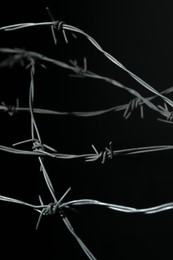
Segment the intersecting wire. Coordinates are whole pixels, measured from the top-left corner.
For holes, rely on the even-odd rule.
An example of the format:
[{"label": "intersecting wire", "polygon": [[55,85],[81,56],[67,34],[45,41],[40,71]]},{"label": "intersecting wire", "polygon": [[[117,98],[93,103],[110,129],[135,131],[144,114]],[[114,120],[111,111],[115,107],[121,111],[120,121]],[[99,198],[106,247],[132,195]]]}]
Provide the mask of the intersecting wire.
[{"label": "intersecting wire", "polygon": [[[114,57],[102,48],[95,39],[88,34],[82,30],[74,26],[70,25],[67,24],[62,21],[57,20],[57,21],[48,22],[30,23],[22,23],[11,25],[0,27],[0,31],[2,30],[9,31],[21,29],[29,27],[40,26],[50,26],[50,27],[58,30],[62,30],[64,36],[65,34],[64,33],[66,30],[75,33],[73,32],[78,33],[84,36],[100,51],[103,55],[117,66],[127,73],[135,80],[145,88],[147,89],[154,94],[160,97],[168,104],[172,107],[173,107],[173,101],[168,98],[160,93],[153,87],[138,76],[125,67],[125,66]],[[67,37],[65,35],[64,37],[67,43]]]},{"label": "intersecting wire", "polygon": [[63,202],[63,200],[70,190],[70,187],[65,193],[60,199],[60,200],[54,203],[47,204],[43,204],[41,197],[40,199],[41,205],[36,205],[25,202],[24,201],[0,195],[0,200],[3,201],[18,204],[32,208],[40,214],[36,227],[37,229],[38,227],[42,216],[47,215],[52,215],[56,213],[58,211],[64,223],[69,231],[74,237],[77,241],[81,247],[82,249],[90,260],[96,260],[96,258],[95,257],[83,242],[77,234],[73,228],[69,220],[65,214],[63,209],[70,209],[70,207],[79,206],[97,206],[106,208],[112,210],[124,213],[131,213],[136,214],[134,213],[149,214],[153,214],[171,210],[173,209],[173,202],[167,203],[157,206],[147,208],[139,209],[132,207],[124,206],[116,204],[106,203],[98,200],[88,199],[82,199]]},{"label": "intersecting wire", "polygon": [[[65,225],[69,231],[71,233],[78,243],[90,260],[97,260],[94,256],[84,243],[76,233],[71,224],[69,220],[62,209],[61,211],[59,207],[61,203],[70,190],[70,188],[69,188],[59,201],[56,197],[55,195],[55,191],[52,183],[44,165],[43,159],[42,156],[38,156],[38,158],[40,165],[40,170],[42,171],[45,181],[54,201],[54,202],[49,204],[46,208],[44,206],[42,209],[37,223],[36,228],[38,228],[41,219],[43,215],[50,215],[55,214],[58,208],[59,208],[59,212]],[[33,59],[31,57],[30,70],[30,75],[31,79],[30,79],[29,100],[29,105],[31,120],[31,137],[32,139],[24,141],[24,142],[31,141],[33,142],[33,148],[32,146],[33,151],[40,151],[44,153],[44,148],[49,146],[46,146],[42,145],[42,143],[40,135],[35,119],[33,111],[34,103],[34,85],[35,67],[35,63]],[[43,202],[40,196],[39,199],[42,206]],[[21,142],[17,144],[14,145],[18,145],[22,143]],[[49,149],[54,151],[54,149]]]},{"label": "intersecting wire", "polygon": [[[60,159],[68,159],[83,158],[87,161],[95,161],[101,158],[103,164],[106,158],[112,158],[117,155],[124,155],[173,149],[173,145],[169,145],[143,147],[124,149],[114,151],[112,147],[112,142],[109,143],[109,147],[106,147],[104,151],[98,152],[95,146],[93,144],[92,146],[94,153],[78,155],[66,154],[57,153],[55,149],[42,143],[39,131],[34,116],[35,113],[50,113],[61,114],[61,112],[35,109],[34,106],[34,87],[35,65],[35,58],[50,62],[63,68],[72,70],[74,72],[86,77],[90,77],[104,80],[110,83],[126,90],[135,96],[138,99],[124,107],[119,105],[118,110],[125,109],[124,117],[128,119],[129,113],[129,109],[131,109],[135,106],[145,104],[156,111],[167,117],[172,119],[172,115],[169,111],[166,103],[173,107],[173,102],[163,94],[171,92],[172,88],[169,89],[160,93],[147,83],[130,71],[110,54],[103,50],[99,44],[89,35],[74,26],[68,25],[60,21],[51,21],[53,22],[37,23],[25,23],[1,27],[0,30],[5,30],[7,31],[20,29],[32,26],[51,26],[54,39],[56,41],[56,37],[53,31],[57,28],[58,30],[62,29],[65,40],[67,41],[65,30],[79,33],[87,37],[90,42],[111,61],[126,72],[143,86],[156,95],[149,98],[144,98],[136,91],[127,87],[116,81],[90,72],[86,70],[81,70],[76,64],[69,65],[34,52],[28,52],[17,49],[12,49],[4,48],[0,50],[2,52],[8,52],[14,54],[14,61],[19,60],[24,57],[29,58],[30,78],[31,76],[29,94],[29,110],[31,118],[31,139],[20,142],[13,146],[28,142],[32,142],[33,146],[31,151],[13,148],[0,145],[0,150],[7,152],[18,154],[37,156],[40,164],[40,169],[42,172],[46,183],[54,202],[50,203],[47,205],[44,204],[41,197],[39,196],[40,205],[35,205],[16,199],[4,196],[0,196],[0,200],[24,205],[32,208],[40,214],[36,227],[38,228],[41,219],[43,215],[50,215],[54,214],[58,211],[61,216],[64,223],[69,231],[77,241],[89,259],[93,260],[97,259],[95,257],[78,236],[72,226],[64,211],[64,209],[70,208],[72,206],[81,206],[92,205],[105,207],[109,209],[126,213],[139,213],[152,214],[173,209],[173,202],[167,203],[153,207],[140,209],[102,202],[97,200],[85,199],[62,202],[70,190],[70,187],[61,198],[57,200],[53,186],[48,174],[45,168],[43,160],[45,156],[49,156]],[[6,111],[11,115],[18,109],[19,111],[19,105],[15,108],[11,106],[9,107],[3,103],[0,109]],[[150,102],[156,96],[162,98],[165,103],[165,107],[157,106]],[[28,111],[28,108],[21,108],[22,111]],[[6,60],[0,66],[6,65]],[[80,112],[75,112],[76,115],[80,115]],[[116,107],[110,108],[115,110],[118,108]],[[142,109],[141,111],[141,117],[143,114]],[[64,112],[65,116],[68,113]],[[92,112],[89,113],[92,117]],[[98,110],[95,115],[99,113]]]},{"label": "intersecting wire", "polygon": [[[33,141],[33,145],[32,149],[36,151],[39,150],[43,150],[44,152],[44,147],[42,144],[41,138],[40,135],[35,119],[33,111],[34,101],[34,83],[35,67],[35,63],[33,59],[31,59],[30,71],[30,75],[31,79],[30,80],[29,99],[29,105],[31,120],[31,137]],[[50,192],[54,200],[54,202],[57,202],[54,192],[54,189],[48,174],[44,166],[43,162],[43,158],[41,158],[40,156],[38,157],[40,164],[40,170],[42,171],[45,181]]]},{"label": "intersecting wire", "polygon": [[[144,114],[143,107],[144,104],[148,105],[149,107],[158,112],[163,116],[166,117],[166,120],[158,118],[160,121],[172,123],[172,112],[168,110],[168,108],[165,103],[164,106],[159,105],[157,106],[150,102],[150,100],[155,98],[158,96],[154,95],[156,96],[149,97],[145,97],[145,98],[141,96],[141,98],[137,97],[129,101],[129,103],[121,105],[110,107],[106,109],[91,111],[75,111],[69,112],[46,109],[38,108],[33,108],[33,112],[34,114],[55,115],[62,116],[69,115],[67,116],[89,117],[99,116],[107,113],[120,111],[124,110],[123,118],[128,119],[131,115],[133,110],[138,108],[139,106],[140,108],[140,114],[141,118],[144,118]],[[17,97],[16,101],[16,105],[9,105],[2,101],[0,107],[0,111],[2,111],[6,112],[11,116],[12,116],[16,113],[21,112],[30,112],[30,108],[26,107],[19,106],[19,100]],[[171,87],[161,92],[165,94],[173,92],[173,87]],[[115,81],[110,79],[111,83],[114,85]]]},{"label": "intersecting wire", "polygon": [[[45,147],[46,149],[52,152],[55,152],[56,150],[49,146],[42,143],[39,131],[35,120],[34,113],[34,87],[35,65],[35,61],[33,57],[27,55],[27,60],[29,56],[29,65],[26,67],[30,69],[30,77],[29,100],[29,110],[31,118],[31,139],[19,142],[13,145],[15,146],[26,143],[27,142],[31,142],[33,143],[32,152],[28,153],[29,155],[34,154],[34,153],[38,155],[38,159],[40,164],[40,170],[42,171],[45,181],[50,192],[53,198],[54,202],[49,204],[47,207],[42,206],[44,204],[43,203],[41,197],[39,197],[40,203],[41,203],[41,207],[37,207],[39,208],[43,208],[41,210],[37,209],[37,210],[40,214],[36,227],[37,229],[38,227],[41,219],[43,215],[55,214],[61,202],[69,191],[70,190],[69,188],[65,194],[64,194],[60,200],[56,200],[55,192],[51,181],[44,165],[43,158],[46,155],[53,157],[53,155],[49,152],[45,151]],[[61,216],[64,223],[69,231],[77,241],[89,259],[94,260],[96,259],[89,249],[87,247],[76,233],[71,224],[69,220],[62,210],[58,210]],[[14,107],[9,107],[9,114],[12,115],[15,111]],[[20,150],[13,148],[11,150],[7,148],[6,152],[7,151],[14,152],[19,151],[20,154]],[[27,153],[27,152],[24,151],[23,154],[28,154]],[[24,203],[25,205],[29,205],[30,204]],[[12,200],[13,202],[18,200]],[[5,150],[2,148],[1,146],[2,150]]]},{"label": "intersecting wire", "polygon": [[[145,104],[151,109],[158,112],[167,118],[168,121],[172,114],[167,107],[157,107],[154,103],[150,101],[157,97],[157,95],[152,96],[147,98],[142,97],[137,91],[130,88],[113,79],[96,74],[87,70],[86,64],[83,69],[79,67],[76,61],[70,62],[71,66],[63,62],[49,58],[38,53],[26,51],[19,49],[6,49],[1,48],[0,52],[9,53],[20,56],[22,60],[22,58],[38,59],[42,61],[47,61],[52,63],[63,68],[71,70],[76,73],[78,77],[82,76],[89,77],[99,80],[103,80],[111,84],[119,87],[127,91],[131,94],[135,96],[135,98],[127,104],[113,107],[108,109],[104,110],[85,112],[63,112],[41,109],[35,109],[30,103],[30,108],[19,108],[19,101],[15,102],[17,103],[16,107],[12,106],[8,106],[3,103],[0,107],[1,110],[7,111],[11,116],[14,112],[25,111],[31,111],[32,116],[33,124],[37,130],[37,134],[39,134],[38,130],[35,123],[34,117],[34,113],[41,113],[59,115],[64,115],[87,116],[94,116],[106,113],[112,111],[118,111],[124,109],[124,117],[127,118],[131,114],[130,110],[134,109],[136,103],[141,106]],[[73,154],[69,154],[57,153],[55,149],[50,149],[50,147],[44,144],[44,149],[40,149],[36,151],[29,151],[18,149],[6,147],[1,145],[0,150],[4,151],[18,154],[33,155],[38,156],[42,153],[42,156],[49,156],[60,159],[69,159],[82,158],[86,161],[92,161],[101,160],[102,163],[104,163],[106,158],[111,158],[117,155],[123,155],[140,153],[153,152],[164,150],[168,150],[172,149],[172,145],[162,145],[132,148],[112,151],[112,149],[105,148],[105,150],[99,152],[93,148],[96,153],[79,154],[81,155]],[[173,89],[172,87],[161,92],[168,95]],[[8,65],[8,61],[7,64],[4,60],[0,65],[3,63],[3,66]],[[50,151],[44,151],[46,147]],[[34,141],[34,137],[32,133],[33,139]],[[40,139],[39,135],[37,139]]]},{"label": "intersecting wire", "polygon": [[[100,160],[103,165],[107,159],[111,159],[116,156],[140,154],[152,152],[158,152],[162,151],[173,150],[173,145],[159,145],[151,146],[137,147],[114,150],[113,149],[110,141],[109,147],[105,147],[102,151],[98,151],[94,145],[92,145],[93,151],[95,151],[91,153],[79,154],[73,154],[61,153],[55,152],[55,149],[49,147],[48,145],[42,144],[42,147],[50,149],[47,152],[47,150],[40,149],[36,149],[33,151],[29,150],[19,149],[2,145],[0,145],[0,151],[20,155],[22,155],[40,157],[44,158],[45,157],[50,157],[56,159],[67,160],[82,159],[86,162],[93,162],[99,160]],[[24,143],[24,141],[22,142],[16,143],[19,144]],[[51,148],[52,151],[50,151]],[[14,146],[16,145],[15,143]]]},{"label": "intersecting wire", "polygon": [[[136,97],[127,104],[112,107],[107,109],[95,111],[83,112],[76,111],[72,112],[62,112],[43,109],[33,108],[34,113],[50,114],[59,115],[71,115],[87,117],[90,116],[94,116],[104,114],[112,111],[116,111],[125,110],[124,115],[126,119],[130,116],[132,111],[139,106],[141,110],[141,118],[143,118],[143,106],[144,104],[153,110],[157,112],[166,118],[166,120],[171,121],[172,117],[172,112],[168,110],[168,106],[167,108],[156,106],[151,100],[159,96],[156,94],[153,96],[148,98],[144,97],[137,91],[132,88],[126,86],[114,79],[109,78],[105,76],[102,76],[91,71],[87,70],[86,59],[84,59],[84,68],[80,67],[77,63],[77,61],[70,61],[70,64],[57,60],[51,58],[36,52],[23,50],[21,49],[0,48],[0,52],[3,53],[13,54],[13,57],[11,57],[15,62],[19,62],[24,59],[28,59],[28,57],[32,57],[34,59],[40,60],[40,62],[48,62],[60,67],[64,69],[67,69],[75,73],[75,74],[71,76],[85,77],[100,80],[101,80],[113,85],[126,91]],[[8,111],[11,116],[14,112],[23,111],[29,111],[29,108],[19,108],[19,101],[17,106],[8,106],[3,102],[0,106],[0,110]],[[0,67],[9,66],[9,59],[5,59],[0,63]],[[161,92],[160,91],[160,95],[167,94],[173,91],[173,87],[172,87]]]},{"label": "intersecting wire", "polygon": [[[150,214],[154,214],[166,211],[171,210],[173,209],[173,202],[166,203],[156,206],[154,206],[146,208],[138,208],[120,205],[118,204],[108,203],[97,200],[91,199],[78,199],[70,201],[64,202],[62,202],[62,201],[66,195],[67,195],[70,190],[70,188],[69,188],[60,200],[56,203],[44,204],[42,203],[38,205],[33,204],[25,202],[24,201],[5,196],[0,195],[0,200],[12,203],[14,203],[29,207],[33,209],[39,213],[41,213],[44,215],[54,214],[58,210],[62,211],[65,209],[70,209],[70,207],[79,206],[96,206],[105,207],[105,208],[124,213],[137,213]],[[38,224],[37,222],[37,226],[38,228]]]}]

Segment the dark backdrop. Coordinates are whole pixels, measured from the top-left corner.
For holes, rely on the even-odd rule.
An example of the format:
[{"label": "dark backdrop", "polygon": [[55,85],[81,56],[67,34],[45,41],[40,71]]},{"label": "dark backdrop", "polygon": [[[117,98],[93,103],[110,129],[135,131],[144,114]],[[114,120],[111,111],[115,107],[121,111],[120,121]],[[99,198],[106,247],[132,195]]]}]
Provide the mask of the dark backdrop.
[{"label": "dark backdrop", "polygon": [[[155,1],[110,1],[105,2],[83,1],[55,1],[27,2],[19,3],[15,1],[1,4],[0,11],[0,26],[16,23],[50,21],[45,7],[49,6],[55,18],[77,27],[94,37],[103,48],[115,57],[128,68],[160,91],[172,86],[173,37],[172,32],[172,1],[163,2]],[[50,159],[45,160],[45,164],[55,189],[58,199],[70,185],[72,189],[66,200],[86,198],[91,198],[106,202],[141,208],[153,206],[173,201],[172,181],[172,151],[116,157],[102,165],[100,161],[89,163],[77,160],[65,161]],[[135,255],[139,259],[162,256],[165,260],[172,256],[172,251],[171,247],[173,235],[172,222],[172,210],[154,215],[129,215],[95,207],[77,207],[78,212],[68,212],[69,218],[72,222],[77,232],[98,259],[133,259]],[[91,118],[78,118],[70,116],[36,116],[37,121],[43,142],[57,149],[58,152],[76,154],[92,152],[92,143],[100,152],[112,141],[114,150],[139,146],[166,144],[172,144],[172,125],[157,121],[159,115],[144,106],[144,119],[140,119],[140,114],[137,109],[128,120],[124,120],[122,112],[113,113]],[[4,259],[15,257],[22,259],[26,257],[48,257],[52,259],[86,259],[85,255],[66,229],[59,216],[43,218],[38,231],[34,231],[38,214],[31,209],[20,206],[1,202],[0,206],[1,250]],[[54,109],[60,111],[87,111],[107,108],[128,102],[132,97],[124,91],[101,81],[70,77],[69,72],[49,65],[46,70],[40,68],[36,69],[35,90],[35,107]],[[0,47],[17,47],[37,51],[51,57],[67,62],[76,58],[81,66],[83,62],[83,57],[87,57],[88,69],[105,76],[111,77],[137,90],[147,96],[151,95],[147,91],[109,61],[100,53],[83,37],[79,35],[76,40],[67,33],[69,44],[65,43],[59,32],[57,45],[55,47],[50,29],[41,27],[21,30],[14,32],[0,32]],[[38,195],[41,195],[45,202],[50,203],[50,197],[39,169],[39,164],[36,158],[21,156],[1,152],[1,169],[0,194],[20,199],[30,203],[39,204]],[[26,72],[17,67],[11,69],[1,69],[1,101],[14,105],[17,97],[21,106],[28,106],[28,99],[29,79]],[[9,145],[30,138],[30,130],[29,113],[15,114],[12,118],[6,113],[1,112],[1,130],[0,140],[2,145]]]}]

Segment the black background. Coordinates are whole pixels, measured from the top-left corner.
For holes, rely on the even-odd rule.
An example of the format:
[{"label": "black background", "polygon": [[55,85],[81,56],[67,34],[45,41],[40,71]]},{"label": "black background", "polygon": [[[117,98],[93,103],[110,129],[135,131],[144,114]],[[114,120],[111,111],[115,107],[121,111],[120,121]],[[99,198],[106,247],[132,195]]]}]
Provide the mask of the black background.
[{"label": "black background", "polygon": [[[0,8],[0,25],[27,22],[41,22],[51,20],[44,7],[49,6],[55,18],[80,28],[97,40],[100,45],[132,71],[160,91],[164,90],[172,85],[173,36],[172,31],[172,1],[137,1],[109,1],[103,2],[85,1],[55,1],[27,2],[18,4],[16,0],[15,3],[3,3]],[[100,161],[89,163],[77,160],[65,161],[50,159],[45,159],[45,164],[55,189],[57,198],[60,198],[70,185],[72,189],[66,200],[90,198],[106,202],[141,208],[153,206],[172,201],[173,197],[172,184],[172,151],[149,154],[124,156],[116,157],[102,165]],[[172,221],[172,211],[151,215],[132,215],[114,212],[101,207],[77,207],[78,212],[68,212],[68,216],[76,231],[98,259],[132,259],[136,256],[140,259],[151,257],[156,260],[159,255],[166,259],[172,258],[172,240],[173,236]],[[100,152],[112,141],[114,150],[139,146],[167,144],[172,144],[172,124],[167,124],[156,120],[160,116],[144,106],[144,120],[141,119],[139,111],[135,111],[129,119],[125,120],[122,112],[113,113],[91,118],[80,118],[69,116],[35,116],[43,142],[55,148],[59,152],[77,154],[92,152],[92,143]],[[48,257],[52,259],[87,259],[76,242],[67,230],[59,216],[43,218],[40,225],[39,230],[35,231],[38,214],[31,209],[7,203],[0,202],[0,219],[1,239],[0,248],[4,259],[15,257],[22,259],[26,257]],[[124,91],[100,81],[70,77],[69,72],[57,67],[48,65],[46,70],[40,67],[36,67],[35,90],[35,107],[54,109],[60,111],[87,111],[107,108],[129,102],[132,97]],[[137,90],[143,95],[151,95],[127,75],[110,62],[79,34],[76,40],[67,32],[69,43],[65,43],[60,32],[57,46],[54,45],[53,39],[49,28],[37,27],[13,32],[0,32],[0,47],[18,47],[39,52],[68,63],[69,59],[77,59],[81,67],[83,63],[83,57],[87,57],[88,69],[95,72],[115,79]],[[39,164],[36,158],[14,155],[1,152],[0,185],[0,194],[17,198],[30,203],[39,204],[38,195],[41,195],[45,203],[49,203],[51,199],[39,169]],[[29,77],[27,71],[16,66],[12,69],[1,69],[1,101],[14,105],[17,97],[21,106],[28,106]],[[29,113],[15,114],[12,118],[6,113],[1,112],[0,140],[2,145],[9,145],[30,138],[30,128]]]}]

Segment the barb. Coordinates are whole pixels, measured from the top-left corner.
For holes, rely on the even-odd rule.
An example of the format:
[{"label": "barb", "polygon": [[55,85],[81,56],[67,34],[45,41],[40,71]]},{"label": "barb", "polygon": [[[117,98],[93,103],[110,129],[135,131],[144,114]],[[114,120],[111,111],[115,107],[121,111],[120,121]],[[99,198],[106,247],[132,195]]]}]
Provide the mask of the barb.
[{"label": "barb", "polygon": [[[173,123],[172,120],[173,122],[173,111],[172,111],[168,113],[166,120],[161,119],[159,118],[158,120],[168,123]],[[168,108],[167,104],[165,103],[164,102],[164,106],[158,105],[159,108],[163,111],[167,113],[169,111]]]},{"label": "barb", "polygon": [[143,103],[140,98],[134,98],[136,99],[132,99],[129,103],[125,110],[125,111],[123,115],[124,118],[127,119],[130,117],[132,111],[138,107],[140,107],[140,112],[142,120],[144,116],[143,111],[143,107],[142,105]]},{"label": "barb", "polygon": [[52,21],[51,30],[53,38],[55,45],[57,44],[57,38],[55,33],[55,29],[57,29],[59,31],[63,30],[62,31],[63,35],[66,43],[68,43],[68,40],[65,32],[63,28],[63,26],[64,22],[62,21],[55,21],[55,19],[52,13],[53,12],[51,12],[49,7],[46,7],[46,9]]},{"label": "barb", "polygon": [[52,215],[56,214],[61,204],[61,203],[70,191],[71,189],[71,187],[68,188],[68,189],[59,200],[58,202],[56,198],[54,199],[54,203],[50,203],[46,206],[44,205],[41,197],[39,195],[39,199],[42,207],[42,211],[40,211],[40,213],[36,226],[36,228],[37,230],[40,224],[41,219],[43,216]]},{"label": "barb", "polygon": [[15,106],[4,104],[6,103],[2,101],[1,104],[0,109],[1,109],[5,112],[6,112],[11,116],[15,115],[13,114],[17,112],[17,109],[16,109],[18,105],[18,104]]},{"label": "barb", "polygon": [[93,75],[93,73],[87,70],[87,61],[86,57],[84,57],[83,62],[84,64],[83,65],[85,66],[81,67],[79,66],[77,60],[69,60],[70,64],[73,66],[75,74],[70,74],[71,77],[76,77],[74,76],[79,77],[86,77],[91,74]]},{"label": "barb", "polygon": [[[56,28],[54,24],[51,25],[51,30],[53,38],[55,45],[57,44],[57,39],[55,33],[55,28]],[[55,20],[53,16],[52,12],[51,12],[49,7],[46,7],[46,9],[53,23]]]}]

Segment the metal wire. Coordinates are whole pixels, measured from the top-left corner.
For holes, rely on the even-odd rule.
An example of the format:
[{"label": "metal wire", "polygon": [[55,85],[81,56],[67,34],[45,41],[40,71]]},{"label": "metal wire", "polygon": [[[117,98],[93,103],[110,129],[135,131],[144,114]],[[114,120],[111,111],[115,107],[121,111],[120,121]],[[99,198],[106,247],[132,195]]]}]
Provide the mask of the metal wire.
[{"label": "metal wire", "polygon": [[[35,59],[39,60],[41,64],[41,62],[46,62],[51,63],[55,65],[64,69],[67,69],[74,72],[78,77],[82,76],[86,78],[90,78],[104,81],[112,85],[122,89],[126,91],[136,97],[127,104],[116,106],[106,109],[102,110],[85,112],[75,111],[70,113],[66,112],[55,111],[43,109],[33,108],[32,113],[50,114],[57,115],[71,115],[87,117],[101,115],[113,111],[117,111],[124,110],[124,116],[126,119],[130,116],[132,111],[139,106],[141,113],[141,118],[143,118],[143,106],[144,104],[151,109],[157,112],[163,116],[170,122],[172,118],[171,116],[173,111],[169,111],[168,106],[166,110],[161,107],[156,105],[151,101],[157,98],[158,96],[156,92],[154,96],[148,97],[144,97],[137,91],[132,88],[126,86],[116,80],[103,76],[97,74],[88,70],[87,71],[86,59],[84,59],[84,68],[79,67],[76,61],[70,61],[70,64],[64,63],[64,62],[47,57],[44,55],[36,52],[24,50],[20,49],[0,48],[0,52],[9,54],[13,54],[15,59],[16,55],[19,57],[18,60],[24,59],[29,60],[29,67],[32,60],[33,63]],[[7,106],[2,100],[0,110],[7,112],[12,115],[16,112],[22,111],[26,111],[30,112],[30,108],[21,108],[18,106]],[[159,93],[158,91],[159,97],[163,96],[167,98],[164,94],[168,94],[173,91],[173,86]],[[0,67],[8,66],[9,59],[0,62]],[[162,97],[165,104],[165,98]]]},{"label": "metal wire", "polygon": [[[32,23],[23,23],[12,25],[11,25],[0,27],[0,31],[9,31],[21,29],[36,26],[52,26],[56,26],[60,24],[61,24],[61,26],[62,31],[66,31],[75,32],[80,34],[86,37],[95,47],[97,49],[107,58],[116,65],[120,68],[126,72],[134,79],[145,88],[149,90],[151,92],[160,97],[167,103],[172,107],[173,107],[173,101],[166,97],[160,93],[153,87],[135,74],[128,69],[120,62],[114,57],[102,48],[95,39],[88,34],[82,30],[74,26],[70,25],[67,24],[61,21],[57,20],[57,21],[48,22]],[[58,31],[60,28],[60,27],[58,27]]]},{"label": "metal wire", "polygon": [[[142,119],[144,117],[143,108],[144,104],[166,118],[164,122],[172,122],[172,111],[169,111],[167,104],[173,108],[173,101],[166,96],[173,91],[172,87],[166,90],[159,92],[154,88],[129,70],[115,58],[107,52],[103,50],[101,46],[88,34],[76,27],[67,24],[61,21],[55,21],[49,9],[47,9],[52,22],[28,23],[22,23],[0,27],[0,31],[12,31],[25,28],[39,26],[50,26],[55,44],[57,44],[57,39],[55,33],[56,29],[63,32],[63,37],[67,43],[66,31],[78,33],[86,37],[95,47],[99,51],[107,58],[117,66],[126,72],[145,88],[149,90],[154,96],[148,97],[144,97],[138,92],[132,88],[128,87],[113,79],[93,73],[87,69],[86,59],[84,59],[84,68],[79,67],[76,61],[70,61],[69,64],[61,61],[50,58],[42,54],[32,51],[28,51],[20,49],[0,48],[0,52],[13,55],[10,59],[8,58],[0,62],[0,67],[12,65],[23,60],[27,60],[27,65],[30,75],[30,81],[28,107],[20,107],[17,99],[16,106],[8,105],[2,101],[0,106],[0,110],[6,112],[11,116],[18,112],[29,112],[30,116],[31,135],[30,139],[18,142],[11,147],[0,145],[0,151],[21,155],[38,157],[40,168],[44,178],[45,183],[53,201],[48,204],[44,204],[40,195],[39,200],[40,204],[36,205],[17,199],[0,195],[0,200],[3,201],[18,204],[29,207],[36,211],[39,215],[36,228],[38,228],[43,216],[58,214],[60,215],[64,224],[69,232],[77,242],[89,260],[95,260],[96,258],[77,234],[67,216],[66,209],[79,206],[96,206],[103,207],[107,209],[129,214],[133,213],[150,214],[154,214],[173,209],[173,202],[163,204],[146,208],[137,208],[108,203],[92,199],[81,199],[71,200],[64,202],[64,200],[68,194],[71,188],[68,189],[58,201],[53,185],[42,158],[47,157],[64,160],[69,159],[82,159],[86,162],[93,162],[98,160],[104,163],[108,159],[112,159],[116,156],[137,154],[169,150],[173,150],[173,145],[163,145],[140,147],[127,148],[114,151],[112,142],[106,147],[102,151],[98,151],[96,147],[92,144],[92,152],[84,154],[76,154],[58,153],[56,149],[42,143],[40,134],[35,117],[35,113],[51,115],[69,115],[69,113],[37,108],[34,107],[34,92],[35,84],[34,80],[36,71],[35,66],[35,58],[41,63],[50,63],[73,72],[78,76],[101,80],[124,90],[135,97],[127,104],[116,106],[103,110],[85,112],[75,111],[70,113],[70,115],[87,117],[101,115],[113,111],[119,111],[124,110],[124,117],[128,119],[133,110],[140,106],[140,114]],[[29,142],[32,142],[32,149],[28,150],[13,148]],[[152,101],[158,97],[163,101],[163,105],[157,105]]]}]

